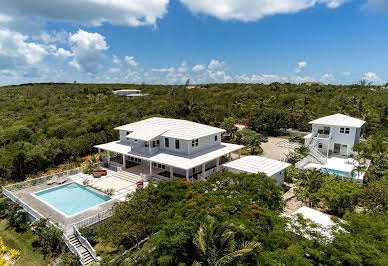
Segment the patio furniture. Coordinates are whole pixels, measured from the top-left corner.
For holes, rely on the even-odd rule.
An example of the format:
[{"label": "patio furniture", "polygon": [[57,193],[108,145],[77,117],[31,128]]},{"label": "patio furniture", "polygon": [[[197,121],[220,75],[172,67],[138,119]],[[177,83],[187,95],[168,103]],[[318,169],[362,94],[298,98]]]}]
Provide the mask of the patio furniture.
[{"label": "patio furniture", "polygon": [[48,180],[47,180],[46,184],[49,185],[55,184],[56,182],[57,181],[53,178],[52,178]]},{"label": "patio furniture", "polygon": [[93,173],[93,177],[96,178],[101,178],[102,174],[98,173]]},{"label": "patio furniture", "polygon": [[63,178],[58,178],[56,182],[56,183],[61,184],[65,183],[67,180],[67,178],[65,177],[61,177]]},{"label": "patio furniture", "polygon": [[103,176],[106,176],[107,174],[107,170],[93,170],[93,175],[98,174],[102,175],[99,177]]},{"label": "patio furniture", "polygon": [[136,183],[137,185],[136,191],[137,190],[139,190],[144,188],[144,182],[145,181],[141,180]]}]

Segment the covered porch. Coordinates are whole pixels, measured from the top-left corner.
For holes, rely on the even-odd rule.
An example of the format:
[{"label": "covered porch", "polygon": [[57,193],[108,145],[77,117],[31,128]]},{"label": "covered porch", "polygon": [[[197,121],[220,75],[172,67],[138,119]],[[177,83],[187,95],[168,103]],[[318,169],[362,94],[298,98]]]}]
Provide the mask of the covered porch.
[{"label": "covered porch", "polygon": [[[230,161],[234,158],[240,158],[242,146],[233,144],[227,144],[218,149],[204,151],[193,155],[180,155],[167,152],[162,150],[152,155],[146,154],[140,154],[130,149],[130,146],[124,145],[129,150],[123,151],[122,145],[114,142],[95,146],[98,150],[101,160],[105,161],[110,167],[116,168],[117,171],[127,171],[140,176],[146,180],[152,179],[156,181],[165,180],[171,180],[179,178],[184,178],[188,181],[194,182],[199,180],[203,180],[207,178],[213,173],[222,170],[222,164],[226,162]],[[104,151],[104,156],[101,155]]]}]

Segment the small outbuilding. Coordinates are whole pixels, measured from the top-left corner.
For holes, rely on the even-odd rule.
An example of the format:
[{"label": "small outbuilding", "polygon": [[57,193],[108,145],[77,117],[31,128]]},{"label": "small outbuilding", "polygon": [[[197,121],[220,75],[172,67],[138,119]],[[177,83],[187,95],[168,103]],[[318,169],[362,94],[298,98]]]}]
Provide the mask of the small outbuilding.
[{"label": "small outbuilding", "polygon": [[291,164],[284,162],[263,157],[259,156],[248,156],[223,164],[223,166],[229,171],[235,173],[240,173],[244,172],[257,174],[258,173],[264,173],[268,176],[272,178],[277,180],[277,185],[282,186],[284,183],[285,174],[286,170]]}]

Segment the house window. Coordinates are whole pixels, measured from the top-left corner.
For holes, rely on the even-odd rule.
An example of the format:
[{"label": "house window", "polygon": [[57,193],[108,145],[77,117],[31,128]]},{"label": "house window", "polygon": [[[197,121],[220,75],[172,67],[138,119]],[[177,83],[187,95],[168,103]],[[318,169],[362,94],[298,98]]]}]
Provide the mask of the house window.
[{"label": "house window", "polygon": [[158,148],[160,145],[160,140],[156,140],[156,144]]},{"label": "house window", "polygon": [[319,149],[322,149],[323,146],[322,143],[319,143],[318,146]]},{"label": "house window", "polygon": [[175,148],[179,150],[180,146],[180,142],[177,138],[175,141]]},{"label": "house window", "polygon": [[197,146],[199,146],[199,139],[195,139],[197,140],[192,140],[192,147]]},{"label": "house window", "polygon": [[216,135],[214,139],[216,142],[218,140],[218,136]]},{"label": "house window", "polygon": [[156,146],[156,142],[154,141],[152,141],[152,147],[155,148]]},{"label": "house window", "polygon": [[340,128],[340,133],[346,134],[350,134],[350,128]]},{"label": "house window", "polygon": [[168,149],[169,145],[169,138],[165,138],[165,147],[167,147]]},{"label": "house window", "polygon": [[144,142],[146,148],[147,147],[149,146],[148,143],[148,142]]}]

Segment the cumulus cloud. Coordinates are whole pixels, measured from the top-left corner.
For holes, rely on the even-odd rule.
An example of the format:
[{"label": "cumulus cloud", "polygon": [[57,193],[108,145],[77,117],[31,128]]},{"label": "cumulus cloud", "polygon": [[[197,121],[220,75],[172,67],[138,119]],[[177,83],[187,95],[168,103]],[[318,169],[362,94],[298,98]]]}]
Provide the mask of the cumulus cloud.
[{"label": "cumulus cloud", "polygon": [[97,33],[90,33],[79,29],[77,33],[70,35],[69,41],[71,45],[71,49],[74,55],[74,59],[69,63],[80,71],[93,74],[97,72],[103,62],[105,58],[103,52],[109,48],[105,40],[105,37]]},{"label": "cumulus cloud", "polygon": [[58,49],[53,52],[53,55],[56,57],[62,58],[65,58],[73,56],[73,54],[69,51],[65,49],[61,48]]},{"label": "cumulus cloud", "polygon": [[121,60],[115,55],[113,55],[113,63],[119,65],[121,64]]},{"label": "cumulus cloud", "polygon": [[230,75],[226,74],[226,72],[221,70],[211,71],[212,70],[207,70],[208,75],[212,81],[217,82],[230,82],[232,81],[232,77]]},{"label": "cumulus cloud", "polygon": [[201,64],[196,64],[198,65],[193,66],[192,71],[195,72],[200,72],[204,70],[205,68],[205,66]]},{"label": "cumulus cloud", "polygon": [[328,83],[335,81],[335,79],[333,75],[328,73],[322,75],[320,80],[323,82]]},{"label": "cumulus cloud", "polygon": [[217,61],[219,60],[212,59],[209,64],[208,67],[208,68],[210,71],[214,71],[214,70],[222,68],[225,64],[225,62]]},{"label": "cumulus cloud", "polygon": [[295,68],[295,73],[300,73],[303,69],[307,67],[307,62],[305,61],[300,61],[302,62],[298,62],[298,65],[296,69]]},{"label": "cumulus cloud", "polygon": [[187,72],[188,68],[187,62],[185,61],[184,61],[180,64],[182,65],[178,68],[178,72],[182,73]]},{"label": "cumulus cloud", "polygon": [[155,72],[175,72],[175,68],[173,67],[169,67],[171,68],[154,68],[150,71]]},{"label": "cumulus cloud", "polygon": [[263,74],[259,75],[255,74],[250,76],[245,74],[241,75],[237,75],[236,77],[236,81],[247,83],[261,83],[268,84],[274,82],[283,82],[288,80],[289,79],[285,77],[281,77],[277,75],[271,74]]},{"label": "cumulus cloud", "polygon": [[109,68],[108,72],[111,73],[116,73],[120,71],[120,68]]},{"label": "cumulus cloud", "polygon": [[46,47],[38,43],[28,41],[28,36],[24,35],[20,33],[4,29],[0,29],[0,69],[13,69],[21,67],[32,66],[36,65],[42,61],[44,57],[49,54]]},{"label": "cumulus cloud", "polygon": [[134,56],[125,56],[124,61],[128,64],[132,66],[137,66],[138,64],[135,60]]},{"label": "cumulus cloud", "polygon": [[343,75],[348,76],[352,75],[351,74],[351,72],[350,72],[346,71],[348,72],[343,72]]},{"label": "cumulus cloud", "polygon": [[363,79],[370,81],[379,81],[381,80],[379,76],[376,73],[372,72],[366,72],[363,77]]},{"label": "cumulus cloud", "polygon": [[72,22],[86,25],[99,26],[105,22],[113,24],[134,26],[147,25],[155,25],[156,21],[164,16],[167,12],[167,8],[169,0],[118,0],[111,1],[103,0],[58,0],[54,1],[40,0],[29,1],[21,0],[0,0],[0,10],[13,11],[25,16],[33,16],[42,18],[48,20]]},{"label": "cumulus cloud", "polygon": [[348,0],[271,0],[273,1],[265,0],[213,0],[210,5],[208,0],[179,0],[183,3],[194,13],[201,13],[216,17],[222,20],[239,20],[248,22],[249,21],[257,21],[265,16],[279,14],[296,13],[302,10],[314,7],[318,4],[325,4],[329,8],[336,8]]}]

